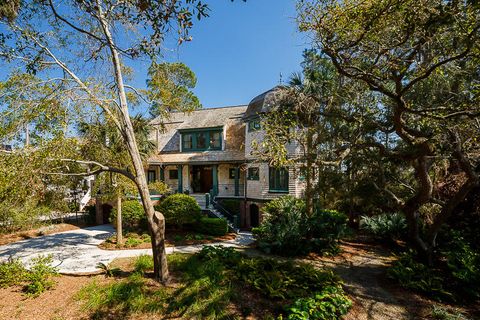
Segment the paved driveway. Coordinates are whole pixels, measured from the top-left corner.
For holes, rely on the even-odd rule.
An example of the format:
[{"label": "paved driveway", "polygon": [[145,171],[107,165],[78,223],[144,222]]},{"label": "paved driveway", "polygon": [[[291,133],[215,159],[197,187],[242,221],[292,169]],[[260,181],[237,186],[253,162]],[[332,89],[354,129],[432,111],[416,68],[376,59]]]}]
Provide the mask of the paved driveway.
[{"label": "paved driveway", "polygon": [[[138,256],[144,254],[151,254],[151,249],[119,250],[101,250],[98,245],[113,234],[115,229],[110,225],[101,225],[93,227],[63,232],[45,236],[24,240],[6,245],[0,246],[0,261],[6,261],[9,257],[18,258],[24,263],[28,265],[31,259],[39,255],[47,255],[52,254],[54,261],[53,265],[58,267],[60,273],[69,274],[83,274],[97,272],[96,265],[100,262],[107,264],[117,258]],[[240,233],[235,240],[228,241],[210,244],[211,245],[221,245],[240,248],[254,242],[250,233]],[[175,252],[192,253],[201,249],[204,245],[191,245],[193,246],[170,247],[166,249],[168,254]]]}]

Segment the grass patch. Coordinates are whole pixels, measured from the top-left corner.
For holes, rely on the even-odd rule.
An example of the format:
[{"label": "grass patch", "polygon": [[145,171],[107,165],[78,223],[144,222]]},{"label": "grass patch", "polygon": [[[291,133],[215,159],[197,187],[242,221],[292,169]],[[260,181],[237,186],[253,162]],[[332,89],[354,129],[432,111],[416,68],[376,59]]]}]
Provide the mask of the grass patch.
[{"label": "grass patch", "polygon": [[205,247],[202,251],[194,255],[174,254],[168,256],[170,271],[173,279],[170,286],[164,287],[144,275],[153,268],[152,258],[146,255],[138,257],[133,264],[134,271],[127,277],[111,284],[103,285],[94,282],[80,291],[77,297],[84,301],[85,310],[93,311],[92,318],[116,317],[125,318],[132,314],[158,314],[168,318],[231,319],[251,316],[255,318],[272,319],[280,316],[286,319],[305,319],[301,315],[315,312],[316,316],[308,319],[337,319],[348,310],[351,304],[341,288],[339,278],[330,271],[322,271],[305,264],[294,264],[290,262],[279,262],[273,259],[251,258],[242,255],[230,248],[214,247]]}]

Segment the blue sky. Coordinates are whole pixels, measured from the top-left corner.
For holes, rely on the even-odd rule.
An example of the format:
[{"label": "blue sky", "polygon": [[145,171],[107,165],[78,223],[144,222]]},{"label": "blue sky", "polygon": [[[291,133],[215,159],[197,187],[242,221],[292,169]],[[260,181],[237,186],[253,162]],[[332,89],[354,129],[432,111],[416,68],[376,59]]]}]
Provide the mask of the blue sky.
[{"label": "blue sky", "polygon": [[[285,81],[294,72],[299,71],[302,58],[302,51],[307,47],[305,38],[297,31],[295,20],[295,0],[248,0],[244,2],[240,0],[212,0],[208,2],[211,10],[209,18],[196,22],[191,33],[194,41],[180,45],[167,48],[164,60],[169,61],[180,61],[188,65],[195,73],[198,79],[195,91],[204,107],[218,107],[232,105],[246,104],[254,97],[278,84],[281,72]],[[136,76],[133,84],[138,87],[145,87],[146,62],[140,62],[135,64]]]}]

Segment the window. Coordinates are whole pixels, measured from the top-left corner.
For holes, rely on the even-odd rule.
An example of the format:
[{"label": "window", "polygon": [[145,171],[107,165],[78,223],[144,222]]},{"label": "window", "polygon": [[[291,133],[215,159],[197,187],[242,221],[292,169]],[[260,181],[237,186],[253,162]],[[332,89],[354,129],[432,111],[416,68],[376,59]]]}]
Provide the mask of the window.
[{"label": "window", "polygon": [[235,179],[235,171],[238,169],[234,168],[230,168],[229,171],[229,179]]},{"label": "window", "polygon": [[203,132],[201,132],[196,134],[196,148],[199,149],[206,149],[207,147],[207,133]]},{"label": "window", "polygon": [[175,170],[169,170],[169,179],[173,180],[178,179],[178,169],[173,169]]},{"label": "window", "polygon": [[191,151],[219,150],[221,150],[222,146],[222,131],[217,129],[218,130],[206,130],[187,132],[182,132],[182,152]]},{"label": "window", "polygon": [[255,119],[248,122],[248,132],[250,132],[257,131],[261,129],[260,119]]},{"label": "window", "polygon": [[193,147],[193,138],[192,134],[183,134],[182,137],[182,143],[183,149],[188,150],[192,149]]},{"label": "window", "polygon": [[221,132],[212,132],[210,135],[210,149],[221,149]]},{"label": "window", "polygon": [[249,169],[248,167],[247,179],[250,180],[259,180],[259,168],[257,167],[250,167]]},{"label": "window", "polygon": [[270,167],[269,170],[269,191],[272,192],[288,192],[288,181],[289,183],[288,169],[286,168],[280,168]]},{"label": "window", "polygon": [[148,183],[151,183],[156,181],[156,171],[154,170],[148,170],[147,175],[147,179]]}]

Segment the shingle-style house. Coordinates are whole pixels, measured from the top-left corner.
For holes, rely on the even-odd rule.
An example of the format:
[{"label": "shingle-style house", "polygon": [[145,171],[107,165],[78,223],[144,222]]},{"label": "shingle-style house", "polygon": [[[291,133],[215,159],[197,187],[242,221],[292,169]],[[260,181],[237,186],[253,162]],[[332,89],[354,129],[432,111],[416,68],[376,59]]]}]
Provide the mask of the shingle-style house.
[{"label": "shingle-style house", "polygon": [[[203,109],[189,113],[173,112],[167,119],[161,118],[154,119],[151,124],[155,128],[149,138],[157,143],[158,152],[148,160],[148,182],[162,180],[176,192],[185,192],[193,195],[202,206],[206,207],[206,192],[215,200],[214,205],[219,204],[226,199],[238,199],[240,216],[236,223],[243,228],[257,227],[261,219],[260,208],[265,202],[282,195],[302,196],[304,185],[295,168],[274,168],[263,162],[259,162],[252,153],[252,140],[261,141],[263,134],[259,119],[262,113],[268,112],[275,100],[277,87],[253,99],[248,106],[238,106]],[[288,145],[288,151],[293,154],[297,151],[295,145]]]}]

